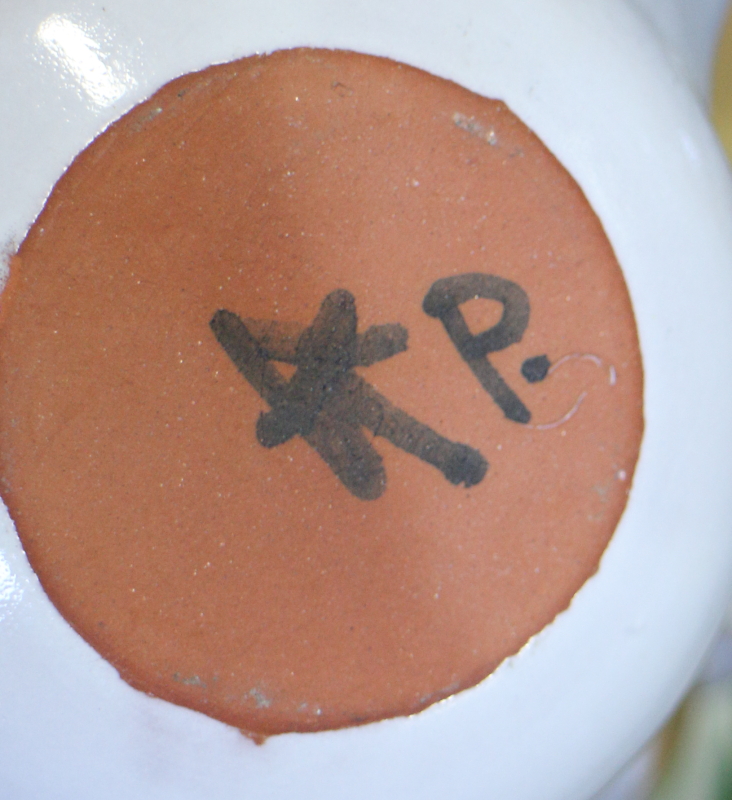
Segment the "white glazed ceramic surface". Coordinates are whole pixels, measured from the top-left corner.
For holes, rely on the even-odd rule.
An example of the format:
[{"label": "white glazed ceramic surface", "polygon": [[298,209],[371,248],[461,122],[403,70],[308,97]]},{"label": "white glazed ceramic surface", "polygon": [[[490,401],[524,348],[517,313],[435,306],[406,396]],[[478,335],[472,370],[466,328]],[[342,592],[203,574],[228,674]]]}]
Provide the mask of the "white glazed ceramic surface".
[{"label": "white glazed ceramic surface", "polygon": [[723,612],[732,575],[732,448],[732,198],[721,154],[692,94],[671,72],[649,31],[619,0],[348,0],[25,0],[0,2],[0,239],[9,252],[20,242],[60,173],[95,134],[136,103],[179,74],[245,55],[300,45],[345,48],[394,58],[453,80],[486,96],[502,99],[540,136],[581,185],[604,225],[626,275],[638,322],[645,372],[645,436],[629,505],[596,574],[577,595],[569,609],[482,684],[415,716],[342,731],[273,737],[260,747],[222,723],[135,692],[63,622],[41,591],[7,519],[0,535],[0,795],[16,800],[163,799],[364,798],[552,800],[587,797],[608,779],[659,725],[690,681]]},{"label": "white glazed ceramic surface", "polygon": [[680,68],[699,95],[708,99],[711,95],[712,74],[719,32],[728,11],[729,0],[628,0],[656,30],[665,43],[667,55],[675,68]]}]

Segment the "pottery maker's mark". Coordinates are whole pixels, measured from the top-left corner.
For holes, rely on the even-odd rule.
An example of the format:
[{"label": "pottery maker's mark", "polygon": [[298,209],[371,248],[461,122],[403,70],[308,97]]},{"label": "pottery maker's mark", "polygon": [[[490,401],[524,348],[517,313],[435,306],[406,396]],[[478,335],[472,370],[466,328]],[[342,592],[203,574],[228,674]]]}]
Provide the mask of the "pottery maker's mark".
[{"label": "pottery maker's mark", "polygon": [[[489,353],[500,351],[521,340],[529,321],[530,307],[527,293],[516,283],[493,275],[478,273],[470,273],[437,280],[431,287],[423,301],[423,308],[426,313],[441,320],[453,343],[480,383],[510,420],[525,424],[531,420],[531,413],[490,362],[487,357]],[[492,299],[503,303],[503,312],[500,321],[489,329],[478,334],[472,334],[459,307],[469,300],[478,298]],[[538,356],[523,374],[530,381],[543,379],[549,369]]]},{"label": "pottery maker's mark", "polygon": [[[341,481],[356,497],[366,500],[378,499],[385,490],[386,477],[382,459],[363,433],[363,427],[439,469],[449,482],[469,487],[479,483],[487,472],[488,464],[478,451],[466,445],[449,441],[393,405],[353,371],[356,366],[366,367],[407,349],[407,330],[398,324],[372,326],[364,334],[358,334],[355,298],[346,290],[335,290],[325,298],[313,323],[307,328],[242,319],[230,311],[218,310],[209,323],[217,339],[242,375],[270,406],[271,410],[260,415],[256,425],[257,440],[265,447],[272,448],[299,434],[326,462]],[[288,382],[270,361],[280,361],[295,365],[297,370]]]}]

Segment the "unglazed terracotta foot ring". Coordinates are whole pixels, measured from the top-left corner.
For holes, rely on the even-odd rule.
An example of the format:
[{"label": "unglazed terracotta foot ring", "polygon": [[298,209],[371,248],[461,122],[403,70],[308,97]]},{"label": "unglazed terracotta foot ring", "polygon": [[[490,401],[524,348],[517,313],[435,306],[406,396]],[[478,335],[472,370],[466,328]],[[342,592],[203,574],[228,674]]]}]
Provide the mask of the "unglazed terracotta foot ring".
[{"label": "unglazed terracotta foot ring", "polygon": [[342,51],[298,49],[217,66],[174,80],[105,131],[71,164],[13,260],[0,329],[0,480],[24,547],[49,597],[74,628],[133,686],[259,735],[336,728],[412,713],[482,680],[560,613],[594,571],[625,507],[642,434],[642,370],[634,319],[623,276],[602,227],[576,183],[536,136],[503,104],[394,61]]}]

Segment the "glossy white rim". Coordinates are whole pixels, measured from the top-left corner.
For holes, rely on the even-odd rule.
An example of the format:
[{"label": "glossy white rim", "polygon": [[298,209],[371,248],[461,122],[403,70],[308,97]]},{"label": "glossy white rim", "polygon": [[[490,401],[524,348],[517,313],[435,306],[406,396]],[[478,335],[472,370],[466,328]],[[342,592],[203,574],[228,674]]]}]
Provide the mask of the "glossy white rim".
[{"label": "glossy white rim", "polygon": [[646,433],[629,505],[597,573],[578,593],[569,609],[480,685],[418,715],[344,731],[275,737],[260,748],[223,724],[134,692],[59,618],[42,593],[8,524],[0,534],[0,780],[20,797],[333,798],[581,798],[599,787],[659,724],[690,679],[721,616],[730,584],[732,485],[732,244],[732,200],[721,156],[701,112],[640,24],[617,0],[455,0],[430,3],[413,0],[197,0],[70,2],[34,0],[0,13],[0,109],[0,239],[11,251],[42,206],[43,199],[68,163],[107,124],[174,76],[233,58],[293,46],[335,47],[388,56],[455,81],[481,94],[502,99],[539,135],[579,182],[602,221],[623,267],[634,305],[644,358]]}]

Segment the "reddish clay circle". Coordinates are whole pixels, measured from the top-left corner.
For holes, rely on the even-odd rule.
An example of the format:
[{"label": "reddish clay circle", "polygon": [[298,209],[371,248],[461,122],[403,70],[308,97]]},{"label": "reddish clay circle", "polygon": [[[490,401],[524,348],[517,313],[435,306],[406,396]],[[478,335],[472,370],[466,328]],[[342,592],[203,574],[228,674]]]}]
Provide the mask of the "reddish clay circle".
[{"label": "reddish clay circle", "polygon": [[633,315],[623,276],[600,224],[576,183],[540,141],[505,105],[394,61],[351,53],[299,49],[218,66],[175,80],[97,137],[62,177],[12,263],[0,329],[0,474],[3,492],[33,567],[62,615],[135,687],[257,734],[336,728],[413,712],[481,680],[555,617],[594,571],[624,509],[642,434],[642,369]]}]

